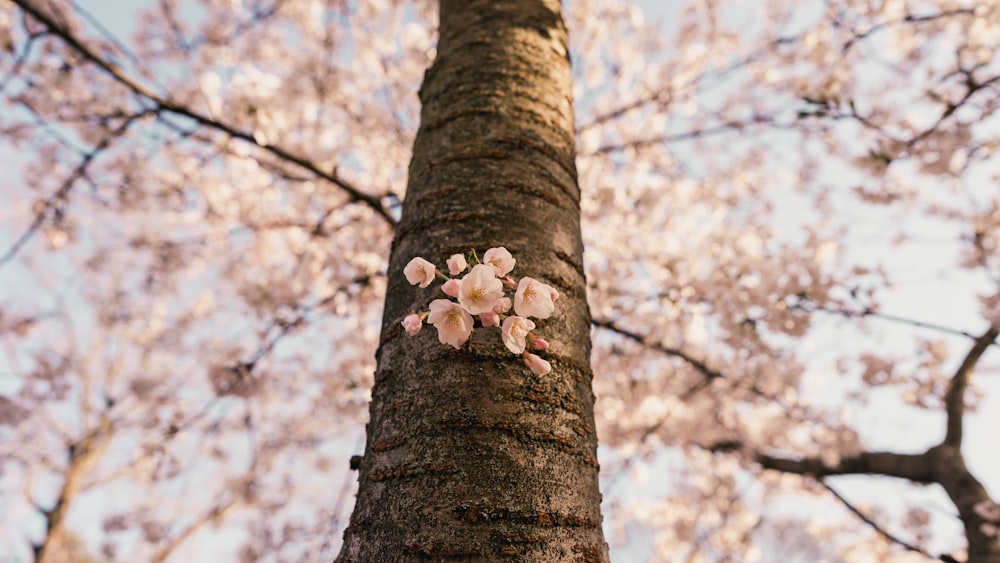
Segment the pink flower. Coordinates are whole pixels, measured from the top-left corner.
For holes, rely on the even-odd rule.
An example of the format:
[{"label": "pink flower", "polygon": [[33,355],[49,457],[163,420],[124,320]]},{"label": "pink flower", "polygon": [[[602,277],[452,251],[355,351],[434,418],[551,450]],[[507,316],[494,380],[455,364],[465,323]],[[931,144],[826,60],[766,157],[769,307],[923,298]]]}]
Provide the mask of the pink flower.
[{"label": "pink flower", "polygon": [[478,315],[483,327],[500,326],[499,314],[495,312],[489,312],[485,313],[482,313]]},{"label": "pink flower", "polygon": [[524,353],[522,358],[526,366],[536,375],[543,376],[551,372],[551,364],[547,361],[536,355],[531,353]]},{"label": "pink flower", "polygon": [[514,300],[514,309],[518,315],[525,317],[535,317],[541,319],[548,318],[554,310],[553,295],[558,296],[554,288],[529,277],[524,277],[519,281]]},{"label": "pink flower", "polygon": [[407,265],[404,269],[404,273],[409,283],[413,285],[419,284],[419,287],[424,288],[428,286],[434,279],[436,272],[436,267],[428,261],[419,257],[414,257]]},{"label": "pink flower", "polygon": [[498,299],[503,296],[503,286],[501,281],[495,277],[493,269],[488,265],[480,264],[473,267],[470,273],[462,279],[458,299],[464,309],[473,315],[492,311]]},{"label": "pink flower", "polygon": [[514,268],[516,261],[508,250],[503,247],[489,248],[484,254],[483,258],[483,262],[491,266],[494,270],[497,277],[502,277],[508,274]]},{"label": "pink flower", "polygon": [[462,272],[467,268],[467,262],[463,254],[453,254],[446,262],[449,269],[449,273],[452,275],[457,275]]},{"label": "pink flower", "polygon": [[512,306],[512,300],[508,297],[504,296],[497,300],[496,304],[494,306],[493,311],[500,314],[506,313],[510,310]]},{"label": "pink flower", "polygon": [[516,354],[520,354],[524,352],[526,345],[526,340],[527,334],[536,326],[531,320],[517,316],[509,316],[503,322],[501,329],[501,337],[503,342],[507,348]]},{"label": "pink flower", "polygon": [[459,297],[460,290],[461,284],[459,280],[455,279],[451,279],[442,284],[442,291],[447,295],[455,298]]},{"label": "pink flower", "polygon": [[437,328],[440,342],[444,344],[449,344],[458,349],[467,341],[473,330],[473,318],[458,304],[452,301],[438,298],[430,303],[430,313],[426,321]]},{"label": "pink flower", "polygon": [[408,314],[401,323],[408,335],[412,336],[420,332],[422,325],[422,321],[419,315],[415,314]]},{"label": "pink flower", "polygon": [[532,349],[539,350],[546,349],[550,347],[550,345],[545,339],[538,337],[530,336],[530,346]]}]

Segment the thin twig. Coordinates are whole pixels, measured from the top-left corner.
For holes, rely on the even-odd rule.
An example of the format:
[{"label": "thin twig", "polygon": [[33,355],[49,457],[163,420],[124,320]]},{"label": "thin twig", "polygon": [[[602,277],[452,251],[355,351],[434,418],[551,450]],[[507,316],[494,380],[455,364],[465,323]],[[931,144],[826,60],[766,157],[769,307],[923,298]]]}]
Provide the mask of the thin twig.
[{"label": "thin twig", "polygon": [[946,554],[935,556],[889,532],[882,527],[870,517],[865,514],[824,480],[819,480],[823,487],[828,491],[850,511],[869,526],[877,533],[887,540],[900,546],[910,551],[924,556],[930,559],[943,561],[949,563],[958,563],[958,561]]},{"label": "thin twig", "polygon": [[790,308],[808,312],[817,312],[837,315],[848,318],[865,318],[869,317],[898,324],[902,324],[968,338],[974,340],[979,337],[966,331],[928,322],[880,312],[867,308],[857,310],[839,309],[824,306],[810,302],[801,302],[788,305]]},{"label": "thin twig", "polygon": [[664,354],[682,359],[710,380],[717,379],[726,377],[721,372],[711,369],[703,362],[692,357],[681,350],[664,346],[661,344],[648,342],[645,337],[618,326],[613,321],[601,319],[596,319],[592,321],[592,325],[596,327],[605,329],[620,335],[649,348]]}]

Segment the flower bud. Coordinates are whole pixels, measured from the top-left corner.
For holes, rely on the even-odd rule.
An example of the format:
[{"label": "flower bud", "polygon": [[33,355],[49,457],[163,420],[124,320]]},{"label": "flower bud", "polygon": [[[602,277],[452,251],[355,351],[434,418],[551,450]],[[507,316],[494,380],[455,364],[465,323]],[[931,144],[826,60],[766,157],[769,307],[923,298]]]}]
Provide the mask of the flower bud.
[{"label": "flower bud", "polygon": [[420,332],[422,325],[422,321],[419,315],[415,314],[408,314],[401,323],[408,335],[412,336]]},{"label": "flower bud", "polygon": [[547,361],[536,355],[531,353],[525,353],[522,358],[526,366],[536,375],[543,376],[551,372],[551,364]]},{"label": "flower bud", "polygon": [[452,275],[458,275],[466,269],[468,264],[463,254],[453,254],[446,262],[449,269],[449,273]]},{"label": "flower bud", "polygon": [[500,326],[499,314],[495,312],[488,312],[486,313],[482,313],[478,315],[483,327]]},{"label": "flower bud", "polygon": [[459,295],[461,286],[461,282],[456,279],[451,279],[442,284],[442,291],[447,295],[451,297],[457,298]]}]

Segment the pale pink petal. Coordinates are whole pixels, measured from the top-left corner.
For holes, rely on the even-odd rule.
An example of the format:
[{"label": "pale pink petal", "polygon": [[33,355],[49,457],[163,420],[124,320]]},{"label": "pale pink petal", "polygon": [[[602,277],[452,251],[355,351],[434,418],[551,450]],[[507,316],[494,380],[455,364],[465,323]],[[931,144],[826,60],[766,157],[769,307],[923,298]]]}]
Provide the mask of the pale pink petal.
[{"label": "pale pink petal", "polygon": [[494,312],[503,314],[508,312],[512,306],[512,300],[508,297],[504,296],[497,300],[493,310]]},{"label": "pale pink petal", "polygon": [[447,295],[455,298],[459,297],[461,285],[460,281],[456,279],[451,279],[442,284],[442,291]]},{"label": "pale pink petal", "polygon": [[552,296],[555,291],[552,287],[528,277],[524,277],[519,281],[514,300],[514,309],[517,314],[524,317],[535,317],[541,319],[549,318],[555,307]]},{"label": "pale pink petal", "polygon": [[430,313],[426,321],[437,328],[439,340],[444,344],[449,344],[458,349],[467,341],[473,330],[473,317],[458,304],[450,300],[438,299],[430,303]]},{"label": "pale pink petal", "polygon": [[415,314],[410,314],[405,317],[401,324],[404,328],[407,334],[411,336],[419,333],[422,327],[422,321],[419,315]]},{"label": "pale pink petal", "polygon": [[521,354],[526,349],[526,339],[527,335],[535,326],[531,320],[516,316],[509,316],[503,322],[501,329],[501,337],[503,342],[507,348],[516,354]]},{"label": "pale pink petal", "polygon": [[452,275],[457,275],[464,271],[467,267],[467,261],[463,254],[453,254],[446,262],[449,269],[449,273]]},{"label": "pale pink petal", "polygon": [[499,314],[495,312],[489,312],[485,313],[482,313],[478,315],[483,327],[500,326]]},{"label": "pale pink petal", "polygon": [[462,279],[460,291],[458,298],[462,306],[471,314],[478,314],[492,311],[498,299],[503,298],[503,286],[501,281],[496,278],[491,267],[483,264],[479,264],[473,267],[470,273]]},{"label": "pale pink petal", "polygon": [[531,348],[537,350],[547,349],[551,346],[545,339],[538,337],[531,337]]},{"label": "pale pink petal", "polygon": [[436,272],[436,267],[428,261],[419,257],[414,257],[407,265],[404,269],[404,274],[409,283],[413,285],[419,284],[419,287],[424,288],[428,286],[434,279]]},{"label": "pale pink petal", "polygon": [[526,366],[536,375],[543,376],[551,372],[551,365],[549,362],[534,354],[529,353],[525,353],[522,358]]},{"label": "pale pink petal", "polygon": [[491,266],[494,270],[497,277],[502,277],[508,274],[514,268],[516,261],[508,250],[503,247],[489,248],[484,254],[483,262]]}]

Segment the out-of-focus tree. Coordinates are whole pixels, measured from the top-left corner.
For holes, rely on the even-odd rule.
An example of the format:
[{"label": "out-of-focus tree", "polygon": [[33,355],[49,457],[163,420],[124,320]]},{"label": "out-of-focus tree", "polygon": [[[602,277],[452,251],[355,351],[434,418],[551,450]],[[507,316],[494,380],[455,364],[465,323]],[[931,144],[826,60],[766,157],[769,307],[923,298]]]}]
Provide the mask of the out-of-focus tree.
[{"label": "out-of-focus tree", "polygon": [[[632,4],[576,0],[564,6],[574,80],[578,181],[594,346],[592,360],[611,557],[636,533],[648,536],[656,561],[744,561],[824,557],[846,561],[1000,561],[996,465],[988,465],[990,412],[974,412],[1000,395],[988,368],[1000,324],[1000,125],[994,115],[1000,99],[1000,3],[992,1],[693,2],[658,24]],[[0,546],[19,560],[55,561],[69,551],[107,560],[331,560],[339,549],[356,478],[346,458],[361,449],[383,301],[403,283],[387,259],[406,195],[407,166],[420,123],[417,91],[437,51],[437,6],[424,2],[305,0],[152,1],[140,7],[128,40],[107,30],[122,27],[82,2],[0,0],[0,85],[4,210],[0,257],[0,437]],[[565,243],[540,237],[536,257]]]}]

